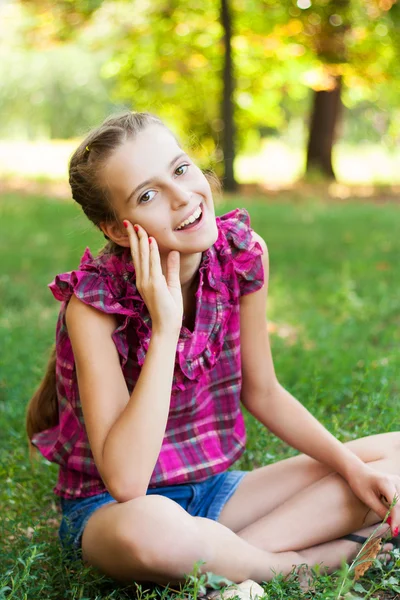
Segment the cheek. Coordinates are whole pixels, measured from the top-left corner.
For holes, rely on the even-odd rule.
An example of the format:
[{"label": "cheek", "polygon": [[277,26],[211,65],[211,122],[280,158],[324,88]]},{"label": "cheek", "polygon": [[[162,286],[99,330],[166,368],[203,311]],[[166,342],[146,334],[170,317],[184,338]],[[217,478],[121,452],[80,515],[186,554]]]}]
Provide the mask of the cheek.
[{"label": "cheek", "polygon": [[208,180],[202,172],[200,170],[199,174],[196,179],[197,183],[197,190],[200,192],[204,195],[210,197],[212,197],[212,191]]}]

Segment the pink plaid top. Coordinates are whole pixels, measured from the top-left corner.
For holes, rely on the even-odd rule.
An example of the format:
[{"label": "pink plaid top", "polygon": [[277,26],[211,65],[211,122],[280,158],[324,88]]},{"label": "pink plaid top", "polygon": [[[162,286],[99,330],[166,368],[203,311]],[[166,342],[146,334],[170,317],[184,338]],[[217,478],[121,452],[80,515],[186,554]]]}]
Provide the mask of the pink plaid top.
[{"label": "pink plaid top", "polygon": [[[182,326],[177,347],[168,421],[160,453],[148,487],[199,482],[228,469],[243,454],[246,438],[244,420],[240,409],[241,375],[239,297],[262,288],[264,281],[261,245],[252,239],[249,215],[244,209],[237,209],[217,218],[219,236],[214,245],[203,254],[199,270],[199,283],[196,295],[196,315],[194,333]],[[33,442],[47,460],[60,464],[59,477],[53,492],[68,499],[86,497],[107,491],[93,459],[85,428],[78,387],[73,353],[65,322],[66,306],[72,295],[101,311],[114,314],[118,324],[112,336],[120,357],[121,366],[130,394],[139,376],[151,338],[151,320],[147,309],[136,288],[134,268],[128,247],[121,257],[104,253],[94,258],[87,248],[77,270],[58,275],[49,286],[56,299],[62,302],[56,329],[56,373],[59,408],[59,424],[34,436]]]}]

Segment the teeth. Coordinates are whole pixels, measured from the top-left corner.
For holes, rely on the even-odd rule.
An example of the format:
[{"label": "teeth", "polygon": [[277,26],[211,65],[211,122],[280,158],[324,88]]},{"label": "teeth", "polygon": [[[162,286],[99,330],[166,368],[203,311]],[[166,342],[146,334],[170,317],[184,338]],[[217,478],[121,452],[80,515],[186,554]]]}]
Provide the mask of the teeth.
[{"label": "teeth", "polygon": [[191,223],[192,223],[199,218],[202,213],[202,210],[200,206],[199,206],[193,214],[187,219],[180,224],[176,229],[177,230],[178,230]]}]

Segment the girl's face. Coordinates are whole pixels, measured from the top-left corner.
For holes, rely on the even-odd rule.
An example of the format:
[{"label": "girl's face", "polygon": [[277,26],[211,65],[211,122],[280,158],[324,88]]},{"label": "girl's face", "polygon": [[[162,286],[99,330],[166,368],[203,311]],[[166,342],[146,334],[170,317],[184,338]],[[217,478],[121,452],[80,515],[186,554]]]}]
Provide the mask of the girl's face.
[{"label": "girl's face", "polygon": [[[125,219],[132,223],[141,225],[147,233],[156,239],[161,254],[166,254],[171,250],[177,250],[183,254],[191,254],[205,251],[214,244],[218,236],[212,194],[209,183],[202,172],[179,146],[174,138],[168,130],[158,125],[152,125],[138,133],[134,140],[129,140],[119,147],[108,161],[103,172],[104,181],[109,188],[114,206],[121,223]],[[106,233],[120,245],[129,246],[126,230],[120,225],[114,223]],[[181,224],[193,215],[198,216],[200,207],[201,217],[189,228],[177,229]],[[123,237],[117,240],[111,234],[116,232]]]}]

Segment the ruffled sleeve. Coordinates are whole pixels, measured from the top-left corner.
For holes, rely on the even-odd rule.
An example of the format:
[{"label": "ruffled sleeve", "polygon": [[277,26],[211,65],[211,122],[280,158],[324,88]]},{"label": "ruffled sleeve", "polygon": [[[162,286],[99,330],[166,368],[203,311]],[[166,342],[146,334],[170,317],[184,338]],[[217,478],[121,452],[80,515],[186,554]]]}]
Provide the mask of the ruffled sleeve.
[{"label": "ruffled sleeve", "polygon": [[216,244],[219,248],[220,255],[226,264],[231,264],[239,285],[239,295],[242,296],[256,291],[262,287],[264,283],[264,270],[262,260],[263,250],[258,241],[254,241],[250,224],[250,218],[248,212],[244,209],[237,209],[217,218],[218,226],[220,234]]},{"label": "ruffled sleeve", "polygon": [[112,271],[108,273],[104,267],[98,263],[93,258],[87,247],[78,270],[72,271],[57,275],[54,280],[48,286],[56,299],[60,301],[68,301],[74,293],[83,302],[103,312],[129,315],[132,314],[132,307],[124,306],[115,295],[115,288],[112,281]]},{"label": "ruffled sleeve", "polygon": [[68,302],[73,294],[83,302],[105,313],[114,314],[118,317],[118,324],[112,336],[121,357],[122,365],[128,360],[129,348],[129,341],[127,337],[127,325],[133,318],[137,338],[142,342],[149,337],[150,327],[150,318],[146,306],[135,285],[135,277],[133,265],[127,261],[127,257],[120,257],[113,255],[101,255],[94,258],[87,247],[78,268],[79,269],[57,275],[53,281],[48,286],[56,299],[62,302]]}]

